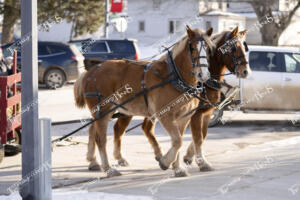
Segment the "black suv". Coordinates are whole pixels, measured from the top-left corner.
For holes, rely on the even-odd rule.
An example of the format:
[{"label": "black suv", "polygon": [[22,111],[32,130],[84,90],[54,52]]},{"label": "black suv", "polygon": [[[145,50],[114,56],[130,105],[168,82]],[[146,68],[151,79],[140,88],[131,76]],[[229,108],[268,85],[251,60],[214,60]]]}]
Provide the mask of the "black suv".
[{"label": "black suv", "polygon": [[75,44],[81,53],[82,53],[86,60],[97,60],[101,62],[106,60],[119,59],[125,58],[127,59],[138,60],[139,52],[136,40],[131,40],[127,39],[123,40],[105,39],[97,40],[91,39],[88,39],[84,40],[77,40],[69,41],[69,43],[74,44]]},{"label": "black suv", "polygon": [[[80,73],[84,71],[84,58],[78,49],[73,45],[55,42],[38,41],[38,78],[40,83],[46,84],[47,88],[58,88],[63,86],[65,82],[75,80],[79,77]],[[20,48],[15,41],[15,43],[7,44],[2,47],[4,57],[12,56],[13,49],[18,51],[18,67],[20,71],[21,56],[20,53]]]}]

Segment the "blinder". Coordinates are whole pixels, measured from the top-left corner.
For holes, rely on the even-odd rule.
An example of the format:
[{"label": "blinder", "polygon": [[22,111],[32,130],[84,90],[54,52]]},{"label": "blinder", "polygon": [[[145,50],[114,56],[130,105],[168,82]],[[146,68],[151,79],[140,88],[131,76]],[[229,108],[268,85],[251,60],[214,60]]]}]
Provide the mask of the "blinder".
[{"label": "blinder", "polygon": [[243,44],[245,48],[245,51],[248,52],[249,50],[248,46],[245,40],[243,43]]},{"label": "blinder", "polygon": [[[200,37],[198,38],[194,38],[189,40],[189,46],[190,52],[192,63],[193,68],[198,67],[208,67],[207,56],[205,56],[201,55],[202,51],[204,51],[206,52],[205,46],[205,42],[204,38]],[[200,46],[198,50],[198,54],[197,57],[193,57],[193,55],[192,54],[195,49],[192,47],[192,43],[193,41],[197,41],[200,42]],[[198,65],[197,61],[200,60],[199,64]],[[206,64],[203,64],[204,63]]]}]

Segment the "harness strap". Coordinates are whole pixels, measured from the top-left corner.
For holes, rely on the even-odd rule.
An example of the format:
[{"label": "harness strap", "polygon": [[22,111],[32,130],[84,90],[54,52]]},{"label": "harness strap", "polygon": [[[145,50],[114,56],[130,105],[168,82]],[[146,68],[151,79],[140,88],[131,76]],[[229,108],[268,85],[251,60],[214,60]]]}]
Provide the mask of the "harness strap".
[{"label": "harness strap", "polygon": [[206,84],[204,85],[211,89],[218,90],[220,90],[222,86],[222,85],[218,80],[212,78],[208,79],[204,84]]},{"label": "harness strap", "polygon": [[148,108],[148,104],[149,105],[147,96],[148,88],[146,88],[145,81],[145,76],[146,72],[150,69],[153,63],[152,62],[144,66],[144,69],[141,82],[141,89],[142,89],[145,102],[147,108]]},{"label": "harness strap", "polygon": [[97,91],[98,92],[87,92],[84,94],[85,98],[93,98],[97,97],[98,102],[97,104],[96,115],[97,119],[100,115],[101,113],[100,107],[101,97],[105,97],[102,95],[101,94],[101,93]]}]

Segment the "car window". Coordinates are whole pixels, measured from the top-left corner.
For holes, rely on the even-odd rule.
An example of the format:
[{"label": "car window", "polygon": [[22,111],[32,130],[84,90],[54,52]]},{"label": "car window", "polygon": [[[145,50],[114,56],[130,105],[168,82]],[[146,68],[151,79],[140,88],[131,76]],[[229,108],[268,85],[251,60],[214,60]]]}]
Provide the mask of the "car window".
[{"label": "car window", "polygon": [[106,52],[108,51],[105,43],[103,42],[96,42],[92,44],[90,48],[89,52]]},{"label": "car window", "polygon": [[47,48],[47,53],[48,51],[50,55],[51,54],[61,53],[65,52],[65,49],[61,46],[57,45],[53,45],[49,44],[45,47]]},{"label": "car window", "polygon": [[282,72],[282,68],[279,62],[280,58],[278,57],[280,57],[279,53],[275,52],[263,52],[259,51],[255,52],[256,51],[252,51],[249,55],[249,63],[252,70],[257,71],[277,72]]},{"label": "car window", "polygon": [[115,53],[128,53],[133,54],[135,53],[135,49],[133,43],[129,41],[108,41],[109,46],[112,52]]},{"label": "car window", "polygon": [[38,47],[38,55],[40,56],[49,55],[50,53],[46,47],[47,46],[43,44],[39,44]]},{"label": "car window", "polygon": [[300,73],[300,54],[298,54],[286,53],[285,55],[284,53],[285,68],[285,72],[294,73]]}]

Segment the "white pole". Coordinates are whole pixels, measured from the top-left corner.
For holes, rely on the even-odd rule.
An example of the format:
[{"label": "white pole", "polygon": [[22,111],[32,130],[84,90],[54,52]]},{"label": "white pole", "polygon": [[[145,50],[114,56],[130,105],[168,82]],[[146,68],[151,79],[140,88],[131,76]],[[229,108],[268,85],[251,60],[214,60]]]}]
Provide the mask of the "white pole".
[{"label": "white pole", "polygon": [[20,194],[24,200],[51,200],[51,196],[49,193],[49,186],[51,194],[51,174],[49,178],[49,169],[51,165],[49,162],[48,157],[50,158],[48,150],[49,148],[50,139],[46,137],[39,132],[39,128],[45,127],[42,122],[39,127],[38,114],[38,71],[37,54],[38,50],[37,43],[37,0],[21,0],[21,17],[22,43],[21,47],[22,89],[22,180],[19,186]]},{"label": "white pole", "polygon": [[104,35],[106,39],[109,37],[109,28],[108,30],[109,26],[109,0],[105,0],[105,26]]}]

